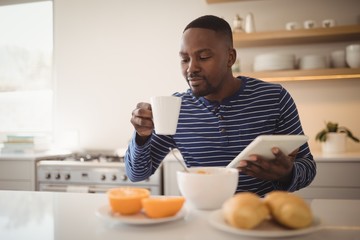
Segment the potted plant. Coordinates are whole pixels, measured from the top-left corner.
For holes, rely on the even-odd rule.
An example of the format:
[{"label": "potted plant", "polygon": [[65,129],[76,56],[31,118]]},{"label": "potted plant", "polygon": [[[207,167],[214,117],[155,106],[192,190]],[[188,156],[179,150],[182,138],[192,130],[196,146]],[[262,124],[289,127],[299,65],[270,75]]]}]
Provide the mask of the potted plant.
[{"label": "potted plant", "polygon": [[356,142],[359,142],[359,139],[353,135],[351,131],[347,128],[343,126],[339,126],[338,123],[328,122],[326,124],[325,122],[326,128],[322,130],[316,135],[315,140],[320,141],[322,144],[322,148],[323,152],[330,153],[337,153],[346,151],[346,143],[347,137]]}]

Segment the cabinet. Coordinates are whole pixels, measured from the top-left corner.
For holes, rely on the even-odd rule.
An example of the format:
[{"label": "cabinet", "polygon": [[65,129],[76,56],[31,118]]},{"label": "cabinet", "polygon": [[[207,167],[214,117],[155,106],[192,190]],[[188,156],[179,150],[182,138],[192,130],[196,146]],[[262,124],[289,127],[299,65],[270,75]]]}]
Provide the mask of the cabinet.
[{"label": "cabinet", "polygon": [[[163,165],[163,170],[164,184],[163,189],[164,191],[164,195],[173,196],[180,196],[181,194],[178,187],[177,180],[177,171],[182,170],[183,170],[182,166],[180,164],[173,156],[169,155],[165,158]],[[179,152],[176,152],[177,156],[182,159]]]},{"label": "cabinet", "polygon": [[315,178],[311,185],[295,193],[307,199],[321,198],[352,199],[360,199],[360,177],[359,173],[360,169],[360,158],[358,162],[318,162],[317,165],[318,170]]},{"label": "cabinet", "polygon": [[[283,46],[295,44],[326,43],[335,42],[358,41],[360,38],[360,25],[352,25],[348,26],[340,26],[329,28],[299,29],[290,31],[279,31],[247,33],[233,33],[234,45],[237,48],[259,47],[268,46]],[[234,73],[234,75],[241,75],[255,77],[267,81],[279,82],[284,81],[324,80],[349,79],[360,79],[360,68],[354,69],[345,68],[341,69],[327,69],[305,70],[272,71],[256,72],[248,72]]]},{"label": "cabinet", "polygon": [[0,190],[22,190],[31,191],[35,190],[35,161],[31,161],[27,159],[21,160],[17,160],[11,159],[7,160],[5,159],[1,159],[0,164]]}]

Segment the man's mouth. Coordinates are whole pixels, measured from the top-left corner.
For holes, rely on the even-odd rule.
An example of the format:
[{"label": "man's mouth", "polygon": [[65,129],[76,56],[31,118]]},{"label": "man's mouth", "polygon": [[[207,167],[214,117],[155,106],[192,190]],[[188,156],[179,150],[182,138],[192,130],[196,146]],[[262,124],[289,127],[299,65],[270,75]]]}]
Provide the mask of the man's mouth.
[{"label": "man's mouth", "polygon": [[192,78],[187,78],[188,81],[191,86],[195,86],[199,85],[203,80],[204,82],[204,79],[200,77],[190,77]]}]

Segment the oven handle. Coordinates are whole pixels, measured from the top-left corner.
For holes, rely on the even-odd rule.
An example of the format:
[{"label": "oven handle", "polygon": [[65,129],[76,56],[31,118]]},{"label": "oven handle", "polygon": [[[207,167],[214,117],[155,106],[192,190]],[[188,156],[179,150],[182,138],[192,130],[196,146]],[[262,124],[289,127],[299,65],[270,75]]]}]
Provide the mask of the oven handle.
[{"label": "oven handle", "polygon": [[[105,193],[110,189],[115,187],[113,186],[104,186],[106,187],[99,186],[95,186],[73,185],[52,185],[49,184],[45,185],[41,185],[40,190],[40,191],[44,191],[63,192],[70,192],[89,193]],[[149,188],[147,188],[151,193],[153,189]]]},{"label": "oven handle", "polygon": [[79,185],[53,185],[49,184],[43,185],[45,184],[41,185],[40,186],[40,191],[44,191],[63,192],[79,192],[86,193],[90,192],[90,187]]}]

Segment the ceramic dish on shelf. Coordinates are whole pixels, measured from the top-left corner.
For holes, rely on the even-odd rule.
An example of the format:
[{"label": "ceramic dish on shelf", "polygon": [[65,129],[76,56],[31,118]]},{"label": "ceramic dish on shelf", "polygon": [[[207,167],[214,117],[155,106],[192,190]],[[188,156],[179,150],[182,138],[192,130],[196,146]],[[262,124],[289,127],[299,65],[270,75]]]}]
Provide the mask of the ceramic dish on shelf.
[{"label": "ceramic dish on shelf", "polygon": [[255,237],[268,238],[275,238],[290,237],[304,235],[312,233],[318,231],[322,228],[319,218],[315,218],[313,224],[309,227],[302,229],[287,229],[272,221],[266,221],[259,226],[255,229],[249,230],[239,229],[234,227],[227,224],[222,215],[221,209],[214,211],[210,214],[208,221],[211,226],[222,231],[234,234],[241,236]]},{"label": "ceramic dish on shelf", "polygon": [[150,218],[148,217],[142,212],[132,215],[125,215],[115,214],[113,213],[108,205],[105,205],[96,210],[95,215],[100,219],[106,223],[113,224],[118,224],[141,225],[147,225],[156,224],[174,221],[176,220],[183,219],[186,214],[186,210],[187,209],[183,208],[174,216],[162,218]]},{"label": "ceramic dish on shelf", "polygon": [[299,60],[299,69],[322,69],[327,68],[327,65],[325,56],[319,55],[308,55],[301,57]]},{"label": "ceramic dish on shelf", "polygon": [[261,54],[256,56],[254,60],[254,71],[259,71],[278,70],[290,70],[295,68],[295,58],[294,54],[284,54],[272,53],[268,53],[266,54]]}]

